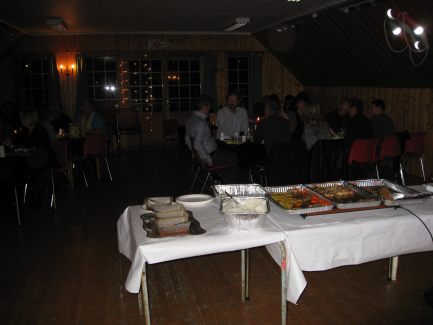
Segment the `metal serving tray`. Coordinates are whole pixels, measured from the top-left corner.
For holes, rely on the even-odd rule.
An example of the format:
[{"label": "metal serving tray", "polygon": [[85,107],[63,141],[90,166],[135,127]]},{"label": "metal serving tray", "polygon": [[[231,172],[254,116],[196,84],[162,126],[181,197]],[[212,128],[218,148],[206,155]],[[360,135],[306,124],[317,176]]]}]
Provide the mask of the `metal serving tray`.
[{"label": "metal serving tray", "polygon": [[220,203],[222,198],[228,197],[228,195],[222,194],[227,192],[233,196],[238,196],[261,197],[265,197],[266,191],[261,185],[257,184],[228,184],[224,185],[216,185],[212,186],[214,193],[218,203]]},{"label": "metal serving tray", "polygon": [[[310,213],[314,213],[326,211],[333,209],[335,202],[312,190],[301,184],[297,185],[281,186],[265,187],[268,199],[284,210],[287,214],[292,215],[304,215]],[[279,193],[286,192],[291,189],[296,189],[294,188],[299,188],[299,190],[307,190],[309,195],[318,195],[320,198],[330,202],[332,205],[325,206],[308,208],[300,209],[285,209],[268,194],[271,193]]]},{"label": "metal serving tray", "polygon": [[[416,194],[421,193],[415,190],[406,187],[402,185],[396,184],[387,180],[381,179],[371,179],[369,180],[365,180],[351,181],[350,183],[355,186],[359,187],[384,187],[391,191],[391,193],[395,193],[395,192],[399,193],[408,194]],[[390,206],[410,205],[417,204],[421,204],[425,202],[427,198],[423,197],[424,198],[411,198],[395,200],[387,200],[383,197],[382,199],[385,205]]]},{"label": "metal serving tray", "polygon": [[240,230],[252,230],[262,228],[267,218],[267,215],[270,211],[270,207],[268,199],[264,197],[247,197],[239,196],[235,198],[239,203],[243,204],[247,200],[257,198],[266,201],[266,212],[262,213],[256,213],[258,212],[250,213],[226,213],[222,211],[223,207],[223,202],[226,200],[231,200],[231,198],[227,197],[222,198],[219,211],[224,217],[226,224],[229,229]]},{"label": "metal serving tray", "polygon": [[326,187],[337,186],[341,185],[354,191],[356,198],[362,199],[369,197],[374,199],[374,201],[362,202],[354,202],[348,203],[341,201],[337,198],[332,198],[333,201],[336,202],[336,207],[339,209],[352,209],[359,208],[372,207],[379,206],[383,199],[379,196],[371,193],[365,190],[343,181],[335,181],[331,182],[312,184],[306,184],[307,187],[314,191],[313,187]]}]

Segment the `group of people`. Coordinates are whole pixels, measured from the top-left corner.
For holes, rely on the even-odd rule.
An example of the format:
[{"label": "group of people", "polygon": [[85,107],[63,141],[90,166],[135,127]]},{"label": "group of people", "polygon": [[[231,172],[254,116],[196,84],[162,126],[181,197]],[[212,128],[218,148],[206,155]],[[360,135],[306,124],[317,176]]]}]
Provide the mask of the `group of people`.
[{"label": "group of people", "polygon": [[[56,157],[51,147],[51,141],[57,140],[56,134],[59,134],[60,129],[67,133],[72,122],[71,118],[63,112],[58,104],[40,105],[36,109],[32,108],[26,108],[19,111],[15,109],[15,107],[12,102],[6,101],[0,111],[0,144],[7,147],[22,148],[26,148],[31,149],[24,155],[16,155],[14,158],[14,170],[17,178],[23,182],[29,182],[34,185],[34,194],[42,193],[40,177],[48,167],[58,165]],[[94,100],[85,100],[75,123],[85,123],[87,126],[87,133],[97,133],[106,132],[106,126],[103,117],[96,110],[96,104]],[[39,207],[41,206],[41,196],[36,194],[34,200],[28,200],[29,204]]]},{"label": "group of people", "polygon": [[[277,141],[304,141],[309,151],[317,140],[330,140],[334,134],[344,139],[345,148],[349,151],[355,140],[359,139],[378,138],[377,156],[380,152],[381,144],[386,136],[396,134],[396,130],[392,119],[384,113],[386,108],[385,103],[380,99],[371,102],[371,117],[364,116],[364,101],[357,99],[343,99],[337,108],[329,113],[325,117],[321,114],[319,105],[311,99],[310,93],[301,92],[296,96],[287,95],[283,103],[275,94],[263,97],[261,102],[254,105],[252,120],[258,121],[252,142],[257,145],[264,143],[264,151],[262,146],[257,146],[257,150],[250,157],[256,163],[265,160],[271,151],[273,144]],[[211,166],[237,162],[237,156],[235,152],[219,150],[206,119],[211,107],[212,100],[207,96],[199,96],[195,99],[193,116],[186,122],[186,144],[191,148],[190,138],[194,138],[194,147],[202,160]],[[221,134],[230,138],[243,132],[249,131],[248,113],[242,106],[242,96],[234,91],[226,96],[227,105],[219,110],[217,116],[217,136],[218,140]],[[236,178],[224,179],[230,183],[236,182]]]}]

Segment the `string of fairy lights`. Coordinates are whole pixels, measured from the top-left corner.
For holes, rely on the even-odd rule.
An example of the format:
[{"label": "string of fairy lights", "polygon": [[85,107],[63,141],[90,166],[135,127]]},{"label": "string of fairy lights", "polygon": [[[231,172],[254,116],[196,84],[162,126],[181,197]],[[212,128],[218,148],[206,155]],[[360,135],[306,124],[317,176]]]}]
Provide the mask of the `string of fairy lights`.
[{"label": "string of fairy lights", "polygon": [[[129,62],[123,60],[120,65],[121,83],[121,108],[131,107],[131,101],[135,101],[135,103],[139,103],[143,110],[143,102],[138,100],[137,98],[133,99],[127,97],[130,86],[129,77]],[[145,91],[146,97],[142,99],[142,91],[140,95],[140,99],[145,101],[149,105],[146,105],[145,110],[149,112],[149,107],[152,108],[153,104],[152,105],[153,97],[151,93],[150,95],[148,90]],[[151,75],[146,72],[141,72],[142,76],[142,81],[144,76],[146,80],[145,84],[148,89],[152,88],[148,80],[152,79]],[[146,119],[150,120],[150,132],[153,132],[153,113],[151,109],[150,113],[150,117],[146,117]],[[147,62],[142,66],[147,67]],[[140,73],[136,71],[132,74],[137,74]],[[147,70],[151,70],[151,67],[148,67]],[[139,86],[141,87],[143,86],[140,82]],[[137,65],[136,61],[133,65]],[[139,90],[135,90],[136,93]],[[137,81],[134,82],[137,83]]]}]

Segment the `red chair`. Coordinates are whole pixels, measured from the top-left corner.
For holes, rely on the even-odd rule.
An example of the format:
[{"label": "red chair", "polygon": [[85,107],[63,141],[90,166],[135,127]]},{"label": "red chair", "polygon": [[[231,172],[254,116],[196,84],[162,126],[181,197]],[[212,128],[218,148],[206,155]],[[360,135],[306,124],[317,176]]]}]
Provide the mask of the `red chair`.
[{"label": "red chair", "polygon": [[[357,139],[353,144],[351,148],[348,160],[348,165],[350,166],[349,175],[352,167],[362,167],[371,165],[375,164],[376,160],[375,154],[378,141],[378,139]],[[377,178],[378,176],[378,171],[376,166]]]},{"label": "red chair", "polygon": [[424,182],[426,181],[424,168],[423,164],[423,160],[421,156],[424,154],[425,148],[425,144],[426,132],[418,132],[414,133],[410,133],[410,139],[406,141],[405,146],[405,151],[402,157],[407,157],[404,167],[405,170],[409,158],[419,158],[421,164],[423,175]]},{"label": "red chair", "polygon": [[139,134],[140,138],[140,149],[142,149],[142,132],[141,128],[138,114],[137,109],[133,108],[124,108],[119,110],[118,121],[117,143],[119,154],[120,152],[120,139],[121,135],[126,135]]},{"label": "red chair", "polygon": [[59,140],[55,140],[51,141],[51,147],[54,152],[55,152],[59,164],[63,167],[57,168],[57,173],[63,173],[65,174],[67,178],[69,183],[69,187],[73,187],[70,180],[68,176],[68,171],[70,167],[70,163],[68,155],[68,143],[67,141]]},{"label": "red chair", "polygon": [[164,144],[162,150],[161,157],[161,161],[163,158],[164,150],[167,144],[168,144],[172,146],[174,151],[176,162],[178,161],[176,151],[175,143],[177,142],[178,138],[178,120],[176,119],[168,119],[166,120],[162,120],[163,134]]},{"label": "red chair", "polygon": [[[101,133],[97,134],[88,134],[85,139],[83,153],[83,160],[95,158],[96,159],[97,177],[100,178],[99,158],[104,158],[106,163],[107,168],[109,173],[110,180],[112,181],[111,171],[110,170],[106,156],[107,156],[108,152],[107,144],[106,140],[107,134],[105,133]],[[83,169],[83,174],[85,181],[87,188],[88,186],[86,175]]]},{"label": "red chair", "polygon": [[222,169],[236,166],[236,164],[234,163],[218,166],[208,166],[205,160],[202,160],[194,147],[194,139],[193,137],[189,137],[194,158],[198,164],[198,168],[192,185],[189,193],[191,193],[196,180],[200,170],[201,169],[205,170],[207,172],[207,176],[200,193],[202,193],[209,177],[212,173]]},{"label": "red chair", "polygon": [[[386,169],[389,161],[398,160],[400,167],[400,172],[402,180],[403,186],[405,183],[403,175],[403,171],[401,163],[401,151],[400,140],[397,135],[389,135],[385,137],[381,147],[380,155],[377,159],[378,162],[383,161],[387,161],[383,171],[384,173]],[[379,174],[378,177],[379,179]]]}]

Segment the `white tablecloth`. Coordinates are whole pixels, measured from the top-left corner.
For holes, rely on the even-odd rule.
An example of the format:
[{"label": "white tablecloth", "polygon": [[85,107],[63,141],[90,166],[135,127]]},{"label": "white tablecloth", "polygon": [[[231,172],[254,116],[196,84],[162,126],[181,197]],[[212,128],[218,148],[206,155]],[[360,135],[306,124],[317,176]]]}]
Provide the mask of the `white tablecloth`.
[{"label": "white tablecloth", "polygon": [[[288,285],[287,300],[296,303],[306,286],[306,280],[301,271],[317,271],[326,270],[345,265],[353,265],[404,254],[433,250],[432,240],[427,230],[418,219],[405,210],[392,208],[313,216],[304,219],[298,215],[288,215],[272,203],[270,218],[287,236],[286,244]],[[433,233],[433,200],[429,199],[423,204],[403,206],[419,216]],[[267,245],[268,250],[277,263],[281,263],[276,245]],[[425,188],[417,186],[412,188],[425,192]]]},{"label": "white tablecloth", "polygon": [[125,285],[126,289],[132,293],[139,293],[142,267],[145,262],[152,264],[167,261],[222,252],[240,250],[253,247],[263,246],[285,240],[285,234],[271,222],[267,220],[263,229],[252,231],[231,231],[225,225],[223,216],[219,212],[219,206],[215,199],[210,203],[200,207],[186,208],[192,211],[195,218],[207,232],[201,235],[152,239],[146,236],[146,232],[142,227],[143,223],[139,216],[144,212],[139,206],[128,207],[119,218],[117,225],[119,251],[132,261],[131,267]]}]

